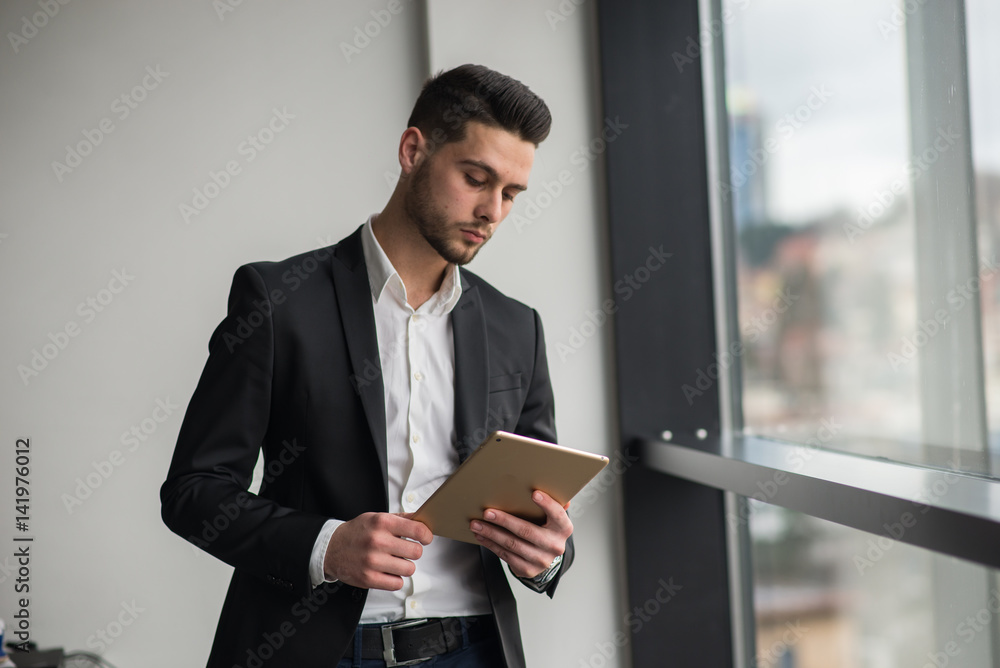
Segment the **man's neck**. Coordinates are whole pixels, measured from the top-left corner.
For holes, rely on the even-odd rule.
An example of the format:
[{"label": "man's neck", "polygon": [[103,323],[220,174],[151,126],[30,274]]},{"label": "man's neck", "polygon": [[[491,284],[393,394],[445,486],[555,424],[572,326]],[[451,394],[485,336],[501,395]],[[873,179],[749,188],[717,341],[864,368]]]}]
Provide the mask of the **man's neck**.
[{"label": "man's neck", "polygon": [[438,291],[451,265],[438,254],[427,242],[402,210],[395,206],[391,199],[386,208],[372,221],[372,229],[378,242],[401,279],[406,289],[407,301],[413,309],[417,309]]}]

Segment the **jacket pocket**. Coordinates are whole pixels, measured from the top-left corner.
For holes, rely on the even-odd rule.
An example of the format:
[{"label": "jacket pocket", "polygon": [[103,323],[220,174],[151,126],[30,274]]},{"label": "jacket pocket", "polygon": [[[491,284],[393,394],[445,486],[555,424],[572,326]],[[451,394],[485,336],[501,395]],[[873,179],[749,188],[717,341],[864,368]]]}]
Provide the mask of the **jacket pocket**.
[{"label": "jacket pocket", "polygon": [[500,392],[510,390],[519,390],[521,387],[521,373],[515,373],[490,377],[489,382],[489,393]]}]

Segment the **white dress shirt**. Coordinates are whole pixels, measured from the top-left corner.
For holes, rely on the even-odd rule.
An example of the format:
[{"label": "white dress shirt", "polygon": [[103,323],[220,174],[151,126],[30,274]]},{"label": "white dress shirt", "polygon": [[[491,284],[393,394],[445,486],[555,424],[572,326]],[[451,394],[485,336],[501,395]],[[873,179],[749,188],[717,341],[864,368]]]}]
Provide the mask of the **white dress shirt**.
[{"label": "white dress shirt", "polygon": [[[371,230],[375,214],[369,218],[362,232],[362,244],[370,282],[385,396],[389,512],[414,512],[458,466],[458,454],[454,447],[454,341],[450,313],[462,295],[459,267],[453,265],[438,291],[415,311],[407,302],[405,286]],[[416,562],[416,570],[399,591],[370,590],[360,623],[377,623],[412,618],[476,615],[491,613],[477,546],[436,536]],[[310,576],[314,587],[323,582],[325,554],[331,535],[344,521],[328,519],[315,542],[310,563]]]}]

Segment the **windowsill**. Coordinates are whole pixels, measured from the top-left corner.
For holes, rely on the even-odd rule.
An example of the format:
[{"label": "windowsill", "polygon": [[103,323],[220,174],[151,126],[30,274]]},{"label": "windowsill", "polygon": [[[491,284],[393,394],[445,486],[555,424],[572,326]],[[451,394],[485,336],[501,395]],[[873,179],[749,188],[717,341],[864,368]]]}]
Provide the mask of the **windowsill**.
[{"label": "windowsill", "polygon": [[[1000,482],[981,477],[916,466],[750,436],[717,437],[700,440],[692,436],[676,436],[672,441],[638,440],[639,461],[651,469],[811,515],[995,568],[1000,568]],[[726,522],[746,522],[746,517],[729,517]]]}]

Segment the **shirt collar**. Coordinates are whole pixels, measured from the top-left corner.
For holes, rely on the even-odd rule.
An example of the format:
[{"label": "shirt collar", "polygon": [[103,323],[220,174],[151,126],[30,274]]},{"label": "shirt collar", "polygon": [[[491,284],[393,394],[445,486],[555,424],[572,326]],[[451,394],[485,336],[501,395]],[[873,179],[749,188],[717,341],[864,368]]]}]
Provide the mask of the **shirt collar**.
[{"label": "shirt collar", "polygon": [[[375,237],[371,224],[379,214],[374,212],[368,219],[362,232],[362,244],[373,300],[378,303],[387,289],[402,305],[407,306],[406,290],[401,278]],[[449,314],[461,297],[462,291],[459,267],[452,263],[439,290],[416,311],[439,315]]]}]

